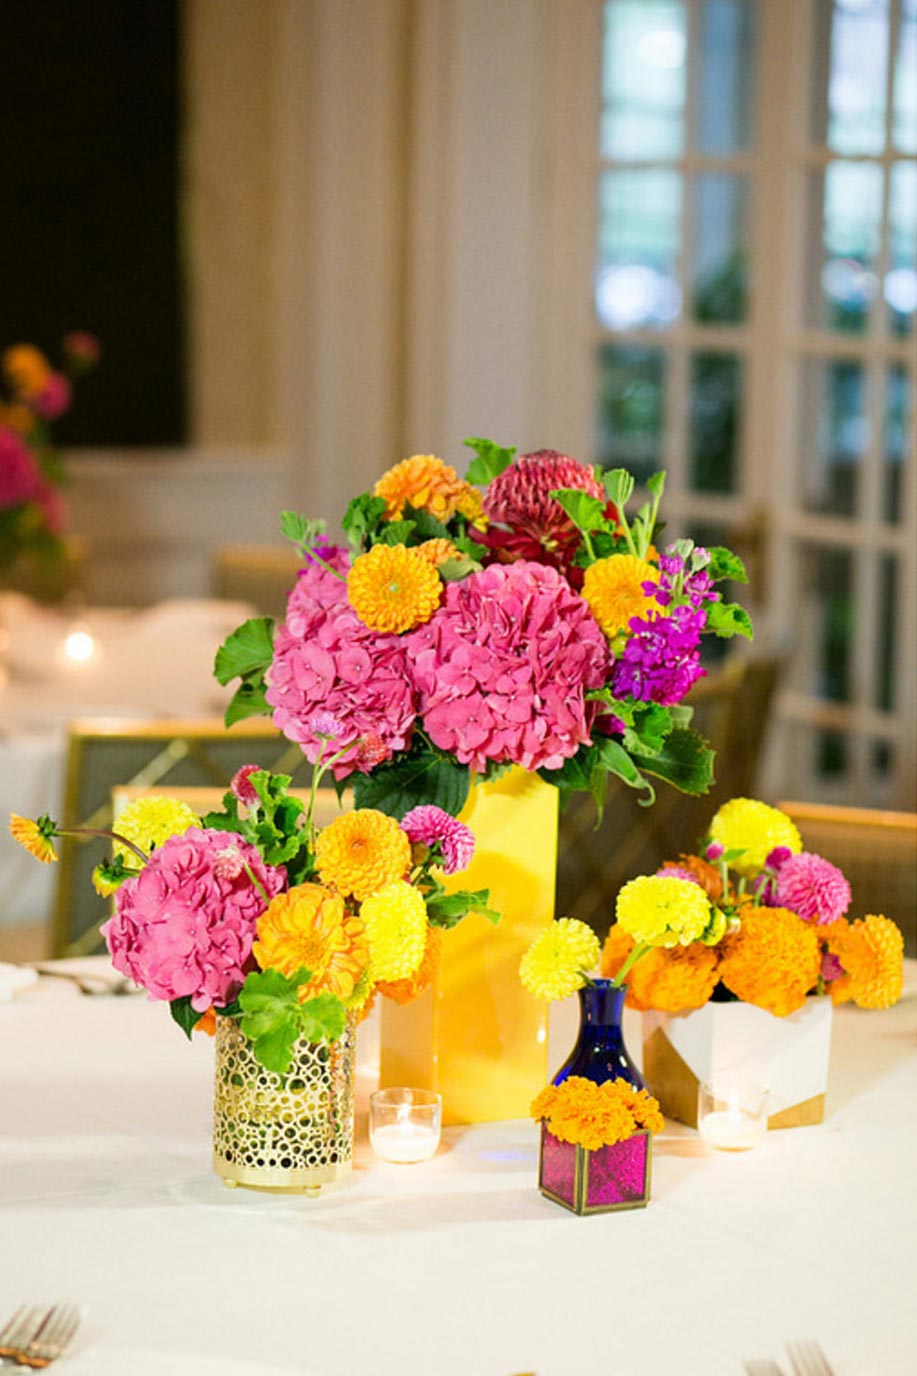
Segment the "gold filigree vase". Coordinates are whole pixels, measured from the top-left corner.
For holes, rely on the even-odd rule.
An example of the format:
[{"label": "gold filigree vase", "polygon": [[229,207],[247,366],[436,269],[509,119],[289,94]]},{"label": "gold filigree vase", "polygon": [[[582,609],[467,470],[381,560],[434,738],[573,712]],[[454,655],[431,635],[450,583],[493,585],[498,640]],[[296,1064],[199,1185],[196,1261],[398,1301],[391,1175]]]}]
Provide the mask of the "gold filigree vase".
[{"label": "gold filigree vase", "polygon": [[342,1037],[331,1046],[302,1039],[295,1044],[293,1062],[284,1076],[268,1070],[256,1059],[251,1044],[231,1017],[217,1017],[215,1041],[216,1060],[213,1147],[214,1169],[227,1185],[313,1194],[350,1171],[352,1163],[354,1115],[355,1047],[355,1015],[350,1014]]}]

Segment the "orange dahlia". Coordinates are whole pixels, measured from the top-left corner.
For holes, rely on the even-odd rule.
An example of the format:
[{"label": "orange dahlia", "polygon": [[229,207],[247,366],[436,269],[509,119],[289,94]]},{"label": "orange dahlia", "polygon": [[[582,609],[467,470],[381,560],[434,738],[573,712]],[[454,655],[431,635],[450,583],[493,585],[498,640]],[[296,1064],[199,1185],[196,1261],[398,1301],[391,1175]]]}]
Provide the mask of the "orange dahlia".
[{"label": "orange dahlia", "polygon": [[611,639],[628,628],[631,617],[663,614],[664,609],[644,591],[643,584],[649,582],[658,583],[660,576],[659,570],[648,562],[631,555],[617,554],[597,561],[586,570],[582,591],[582,595],[606,637]]},{"label": "orange dahlia", "polygon": [[460,557],[460,552],[452,542],[445,538],[432,538],[415,547],[416,553],[423,556],[435,568],[450,559]]},{"label": "orange dahlia", "polygon": [[402,545],[388,546],[379,544],[356,559],[347,576],[348,599],[359,620],[371,630],[387,633],[401,633],[429,620],[440,603],[444,587],[434,564],[417,549]]},{"label": "orange dahlia", "polygon": [[46,816],[42,816],[37,821],[14,814],[10,814],[9,831],[14,840],[42,863],[51,863],[56,861],[58,857],[53,845],[53,837],[58,834],[54,823]]},{"label": "orange dahlia", "polygon": [[262,969],[275,968],[289,976],[303,966],[311,972],[311,979],[299,989],[300,1002],[326,991],[346,1000],[350,997],[368,965],[369,953],[362,922],[347,913],[340,895],[320,885],[307,883],[275,896],[257,923],[257,937],[251,949]]},{"label": "orange dahlia", "polygon": [[803,1007],[807,993],[816,987],[821,965],[820,945],[817,930],[789,909],[756,907],[746,903],[741,909],[739,930],[726,936],[720,945],[721,955],[719,974],[724,985],[741,1000],[765,1009],[776,1016],[785,1016]]},{"label": "orange dahlia", "polygon": [[338,816],[319,833],[316,844],[316,865],[322,882],[335,889],[345,897],[352,896],[361,901],[404,876],[410,867],[411,851],[409,839],[394,819],[374,809],[358,809]]},{"label": "orange dahlia", "polygon": [[[667,861],[665,867],[672,867],[688,871],[697,878],[712,903],[719,903],[723,898],[723,883],[719,870],[713,865],[699,856],[686,854],[680,854],[677,861]],[[731,895],[726,894],[727,901]]]},{"label": "orange dahlia", "polygon": [[443,945],[443,929],[427,924],[424,953],[421,963],[415,972],[406,978],[392,981],[381,981],[375,986],[379,993],[397,1003],[403,1005],[412,1001],[431,985],[438,971]]},{"label": "orange dahlia", "polygon": [[414,455],[393,466],[375,483],[374,495],[386,499],[386,518],[390,520],[400,519],[407,504],[419,510],[425,510],[442,522],[448,521],[459,509],[459,503],[475,490],[460,477],[455,469],[434,455]]},{"label": "orange dahlia", "polygon": [[837,957],[846,974],[830,984],[831,999],[838,1004],[851,999],[861,1008],[880,1009],[891,1006],[900,998],[903,985],[903,935],[895,923],[881,915],[868,915],[862,919],[851,923],[841,919],[821,929],[820,935],[827,940],[828,950]]}]

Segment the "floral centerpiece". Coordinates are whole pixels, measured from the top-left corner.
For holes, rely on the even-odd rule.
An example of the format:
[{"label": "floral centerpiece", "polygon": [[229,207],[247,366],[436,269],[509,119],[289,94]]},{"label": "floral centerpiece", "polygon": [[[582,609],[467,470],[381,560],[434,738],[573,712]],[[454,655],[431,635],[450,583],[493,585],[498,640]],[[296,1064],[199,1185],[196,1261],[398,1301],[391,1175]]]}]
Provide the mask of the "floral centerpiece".
[{"label": "floral centerpiece", "polygon": [[44,354],[32,344],[19,344],[6,349],[2,357],[4,389],[0,394],[0,573],[10,569],[23,554],[33,554],[56,561],[62,553],[61,537],[66,517],[59,491],[63,474],[52,440],[51,425],[71,408],[73,380],[95,365],[99,355],[98,340],[84,332],[73,332],[63,339],[63,364],[55,370]]}]

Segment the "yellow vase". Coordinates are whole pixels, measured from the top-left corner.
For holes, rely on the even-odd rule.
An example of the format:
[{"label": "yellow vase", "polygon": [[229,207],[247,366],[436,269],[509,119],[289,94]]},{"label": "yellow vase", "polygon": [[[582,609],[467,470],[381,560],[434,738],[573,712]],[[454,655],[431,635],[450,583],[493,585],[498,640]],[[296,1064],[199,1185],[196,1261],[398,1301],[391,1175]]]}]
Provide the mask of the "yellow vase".
[{"label": "yellow vase", "polygon": [[528,1116],[529,1103],[547,1079],[547,1005],[523,990],[517,969],[524,950],[553,917],[558,833],[558,790],[520,768],[514,768],[498,780],[473,786],[461,818],[474,832],[477,848],[471,867],[445,881],[450,889],[490,890],[490,904],[503,915],[498,926],[473,913],[445,935],[439,976],[430,990],[406,1007],[382,1000],[380,1084],[432,1088],[443,1095],[443,1122],[449,1124],[482,1122]]}]

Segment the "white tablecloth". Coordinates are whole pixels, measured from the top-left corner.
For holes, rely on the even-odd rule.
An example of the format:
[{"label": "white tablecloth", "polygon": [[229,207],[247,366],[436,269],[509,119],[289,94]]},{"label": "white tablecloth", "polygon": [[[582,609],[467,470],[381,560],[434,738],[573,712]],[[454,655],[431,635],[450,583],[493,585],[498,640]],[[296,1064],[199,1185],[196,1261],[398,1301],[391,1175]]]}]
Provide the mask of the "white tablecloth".
[{"label": "white tablecloth", "polygon": [[[917,963],[909,961],[907,995],[896,1008],[876,1014],[844,1007],[836,1013],[827,1120],[818,1127],[770,1133],[762,1147],[741,1156],[711,1152],[691,1130],[673,1124],[656,1140],[652,1199],[648,1209],[578,1218],[541,1197],[536,1187],[537,1131],[526,1121],[447,1130],[439,1155],[421,1166],[391,1166],[372,1157],[361,1111],[354,1173],[316,1199],[225,1189],[209,1168],[212,1046],[200,1036],[189,1046],[164,1009],[140,997],[85,997],[55,980],[43,980],[0,1009],[0,1316],[22,1302],[67,1299],[87,1305],[87,1317],[73,1355],[58,1366],[61,1376],[358,1376],[740,1376],[743,1358],[783,1355],[789,1337],[817,1336],[841,1376],[910,1376],[917,1368],[917,1226]],[[376,1027],[371,1018],[360,1033],[360,1103],[374,1082]],[[553,1065],[570,1046],[569,1009],[563,1009],[550,1046]],[[625,1033],[633,1051],[639,1044],[639,1021],[629,1014]]]},{"label": "white tablecloth", "polygon": [[[68,720],[77,717],[183,718],[221,715],[230,694],[212,678],[213,655],[225,636],[253,612],[246,604],[208,600],[171,600],[145,610],[90,608],[74,611],[40,608],[14,593],[0,595],[0,627],[7,643],[0,664],[0,926],[46,920],[50,908],[54,875],[25,854],[6,833],[10,811],[33,817],[45,812],[59,817]],[[67,633],[75,627],[86,629],[94,638],[95,652],[87,662],[69,661],[62,652]]]}]

